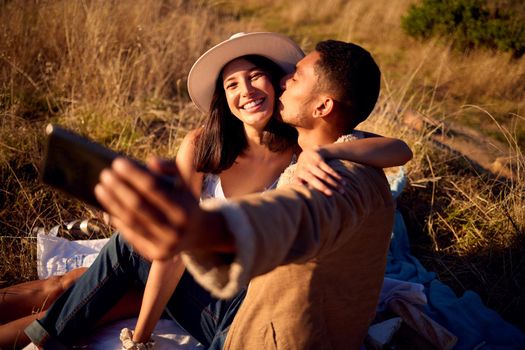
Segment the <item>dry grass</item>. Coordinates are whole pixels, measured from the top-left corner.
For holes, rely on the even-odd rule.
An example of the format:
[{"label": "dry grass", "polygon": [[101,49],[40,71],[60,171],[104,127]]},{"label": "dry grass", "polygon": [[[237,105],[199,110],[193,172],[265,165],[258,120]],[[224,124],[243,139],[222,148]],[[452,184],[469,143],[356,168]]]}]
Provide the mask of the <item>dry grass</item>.
[{"label": "dry grass", "polygon": [[[343,1],[335,0],[325,1],[321,7],[315,0],[307,0],[291,4],[283,0],[267,1],[265,6],[261,6],[263,19],[270,29],[286,33],[299,41],[306,50],[312,50],[316,41],[329,38],[355,42],[368,48],[376,57],[382,68],[385,88],[399,100],[403,109],[413,108],[443,119],[453,116],[455,120],[481,130],[487,135],[505,141],[498,129],[491,123],[487,123],[486,114],[480,111],[458,112],[458,107],[465,104],[475,105],[488,109],[499,122],[508,129],[513,129],[521,148],[525,150],[525,125],[516,115],[523,116],[525,109],[525,84],[521,83],[525,78],[525,59],[513,60],[510,54],[499,53],[483,50],[472,52],[468,55],[452,50],[445,40],[436,39],[421,43],[404,35],[400,27],[400,20],[413,0],[381,1]],[[276,4],[280,11],[275,11],[270,4]],[[259,4],[260,0],[247,1],[253,4]]]},{"label": "dry grass", "polygon": [[[437,40],[422,43],[407,38],[400,30],[399,20],[412,0],[349,1],[329,0],[320,5],[312,0],[291,3],[283,0],[205,1],[173,0],[159,1],[45,1],[0,1],[0,227],[0,280],[8,284],[36,278],[34,228],[43,226],[48,229],[61,222],[95,215],[84,206],[37,184],[38,166],[41,155],[43,126],[50,121],[64,124],[105,144],[140,158],[152,153],[173,157],[182,135],[201,122],[201,117],[189,103],[185,88],[185,77],[193,61],[209,46],[238,31],[273,30],[288,34],[309,51],[319,39],[332,38],[356,42],[372,50],[383,70],[383,92],[374,116],[364,127],[369,130],[400,137],[408,141],[415,153],[415,159],[408,165],[409,185],[400,200],[400,206],[409,227],[414,251],[428,269],[435,271],[460,294],[468,288],[477,291],[488,305],[494,307],[510,320],[525,328],[525,320],[519,312],[524,307],[525,231],[524,125],[525,93],[525,58],[515,62],[507,55],[484,51],[474,52],[467,56],[449,49],[445,42]],[[401,116],[410,109],[440,121],[466,123],[504,142],[505,154],[514,162],[515,176],[508,179],[495,178],[479,170],[453,152],[436,147],[433,136],[438,130],[413,131],[401,123]]]},{"label": "dry grass", "polygon": [[[436,272],[441,280],[452,287],[457,294],[461,295],[467,290],[475,290],[485,303],[502,314],[504,318],[525,329],[525,320],[521,312],[525,304],[524,282],[525,276],[525,175],[525,157],[513,138],[509,142],[508,157],[514,160],[515,177],[499,178],[483,170],[461,155],[437,144],[432,134],[438,130],[418,132],[400,125],[397,103],[383,99],[374,116],[363,125],[365,129],[386,134],[399,136],[411,144],[415,157],[408,165],[408,184],[398,201],[399,208],[404,216],[411,242],[412,252],[428,270]],[[509,138],[511,134],[503,130]]]},{"label": "dry grass", "polygon": [[[151,151],[172,158],[182,136],[199,122],[199,116],[188,106],[184,79],[192,63],[203,50],[232,32],[239,30],[239,24],[230,16],[223,17],[220,7],[200,2],[174,1],[128,1],[119,3],[102,1],[58,1],[52,2],[13,1],[0,3],[0,162],[1,166],[0,227],[2,247],[17,246],[12,250],[2,249],[2,272],[0,279],[8,283],[35,278],[33,229],[39,226],[49,228],[61,222],[92,215],[87,208],[43,187],[36,181],[43,143],[43,126],[50,121],[68,126],[114,148],[143,159]],[[218,28],[213,31],[208,30],[210,25]],[[27,241],[32,244],[20,244]]]}]

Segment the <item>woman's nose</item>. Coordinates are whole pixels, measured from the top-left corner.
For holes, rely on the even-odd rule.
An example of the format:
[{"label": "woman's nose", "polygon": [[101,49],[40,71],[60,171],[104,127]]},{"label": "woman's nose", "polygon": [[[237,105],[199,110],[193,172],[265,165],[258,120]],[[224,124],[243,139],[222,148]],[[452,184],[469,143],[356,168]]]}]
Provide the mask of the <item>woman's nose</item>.
[{"label": "woman's nose", "polygon": [[241,92],[243,96],[249,96],[254,91],[254,87],[252,85],[250,81],[244,81],[240,83],[241,87]]}]

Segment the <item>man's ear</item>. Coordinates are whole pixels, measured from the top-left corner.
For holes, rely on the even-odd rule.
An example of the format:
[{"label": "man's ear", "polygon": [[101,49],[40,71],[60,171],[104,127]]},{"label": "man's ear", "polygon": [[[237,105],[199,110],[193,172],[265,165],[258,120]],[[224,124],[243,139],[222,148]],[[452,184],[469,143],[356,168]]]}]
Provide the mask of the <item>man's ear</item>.
[{"label": "man's ear", "polygon": [[335,106],[334,100],[331,97],[327,96],[319,96],[319,97],[315,106],[314,113],[314,118],[323,118],[331,114]]}]

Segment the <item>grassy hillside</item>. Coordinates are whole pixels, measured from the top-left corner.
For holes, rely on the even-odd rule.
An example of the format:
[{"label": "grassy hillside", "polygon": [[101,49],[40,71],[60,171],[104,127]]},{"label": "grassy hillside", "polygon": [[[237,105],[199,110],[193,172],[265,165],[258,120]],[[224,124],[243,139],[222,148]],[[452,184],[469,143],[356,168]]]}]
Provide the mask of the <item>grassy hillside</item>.
[{"label": "grassy hillside", "polygon": [[[525,146],[525,59],[512,60],[509,54],[481,51],[465,54],[452,50],[444,39],[421,42],[408,38],[400,30],[400,19],[412,1],[403,0],[349,1],[338,0],[290,2],[282,0],[206,1],[171,0],[101,1],[33,1],[0,1],[0,256],[0,281],[5,285],[36,278],[35,261],[35,229],[42,226],[48,229],[59,223],[98,215],[84,206],[37,183],[39,161],[42,154],[44,125],[51,122],[63,124],[111,147],[141,158],[153,153],[173,158],[183,134],[200,123],[203,117],[191,106],[185,88],[185,78],[192,63],[205,49],[238,31],[271,30],[290,35],[308,52],[318,40],[332,38],[356,42],[368,48],[378,60],[383,72],[382,93],[374,115],[363,127],[372,131],[403,138],[412,146],[416,157],[408,166],[409,185],[400,200],[400,206],[408,224],[414,251],[427,268],[435,271],[460,294],[468,288],[477,291],[485,302],[511,321],[525,328],[525,319],[519,311],[525,306],[525,240],[524,150]],[[437,133],[447,131],[439,123],[468,125],[488,137],[514,167],[513,175],[503,179],[482,171],[457,154],[435,144]],[[402,122],[410,112],[437,122],[437,126],[415,130]]]}]

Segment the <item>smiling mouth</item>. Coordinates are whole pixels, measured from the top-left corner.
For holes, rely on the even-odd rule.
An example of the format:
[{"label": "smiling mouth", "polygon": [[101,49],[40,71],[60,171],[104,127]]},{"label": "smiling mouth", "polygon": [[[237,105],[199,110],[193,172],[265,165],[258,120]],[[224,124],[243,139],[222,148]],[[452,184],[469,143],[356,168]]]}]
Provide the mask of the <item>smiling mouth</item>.
[{"label": "smiling mouth", "polygon": [[245,104],[242,108],[245,110],[250,110],[254,109],[260,105],[264,102],[264,98],[259,98],[261,99],[257,99]]}]

